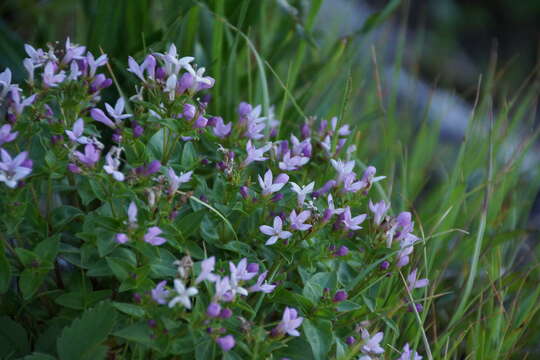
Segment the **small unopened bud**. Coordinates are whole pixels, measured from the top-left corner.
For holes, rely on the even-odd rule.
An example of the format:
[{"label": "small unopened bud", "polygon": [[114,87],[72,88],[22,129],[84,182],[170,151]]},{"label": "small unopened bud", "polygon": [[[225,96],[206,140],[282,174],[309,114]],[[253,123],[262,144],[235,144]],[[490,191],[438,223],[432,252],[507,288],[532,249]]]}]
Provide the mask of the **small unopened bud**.
[{"label": "small unopened bud", "polygon": [[232,310],[231,310],[227,308],[222,308],[219,314],[219,316],[220,318],[227,319],[231,317],[233,313]]},{"label": "small unopened bud", "polygon": [[348,297],[347,291],[341,290],[335,293],[333,300],[333,302],[340,302],[346,300]]},{"label": "small unopened bud", "polygon": [[210,317],[212,317],[214,318],[219,316],[221,312],[221,306],[217,303],[210,303],[210,305],[208,306],[206,314]]},{"label": "small unopened bud", "polygon": [[352,336],[348,336],[345,341],[346,344],[350,346],[354,344],[356,341],[356,339]]}]

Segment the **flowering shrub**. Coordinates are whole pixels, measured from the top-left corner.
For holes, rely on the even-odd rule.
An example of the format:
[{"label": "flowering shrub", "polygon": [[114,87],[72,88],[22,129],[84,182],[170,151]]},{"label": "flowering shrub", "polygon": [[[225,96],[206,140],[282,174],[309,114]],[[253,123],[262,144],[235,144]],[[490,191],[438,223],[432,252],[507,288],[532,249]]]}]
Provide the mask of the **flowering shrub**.
[{"label": "flowering shrub", "polygon": [[335,116],[330,121],[308,118],[295,133],[284,134],[272,110],[263,116],[262,106],[239,102],[236,119],[224,119],[207,111],[214,80],[189,56],[181,57],[173,44],[164,53],[150,53],[143,59],[128,58],[128,71],[133,74],[134,94],[130,98],[120,92],[115,103],[103,103],[100,93],[114,83],[106,73],[107,55],[96,56],[70,41],[44,50],[26,46],[26,85],[13,84],[9,68],[0,74],[0,99],[5,123],[0,130],[1,161],[0,167],[2,222],[1,292],[5,293],[5,308],[21,322],[4,316],[3,326],[18,337],[5,346],[5,356],[17,357],[33,352],[68,359],[129,358],[211,358],[302,359],[307,358],[422,359],[408,342],[419,344],[415,339],[402,339],[403,350],[385,346],[385,338],[399,336],[396,319],[419,316],[423,309],[421,298],[428,284],[413,264],[413,252],[422,242],[415,232],[411,212],[393,214],[383,192],[373,191],[385,177],[378,176],[374,166],[363,167],[355,158],[355,146],[348,142],[353,129]]}]

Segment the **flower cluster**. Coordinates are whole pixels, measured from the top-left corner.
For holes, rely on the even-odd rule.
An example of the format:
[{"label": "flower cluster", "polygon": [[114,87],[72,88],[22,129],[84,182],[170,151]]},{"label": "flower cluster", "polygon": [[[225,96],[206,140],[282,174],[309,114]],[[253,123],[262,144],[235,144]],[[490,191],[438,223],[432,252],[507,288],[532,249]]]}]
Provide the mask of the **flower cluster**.
[{"label": "flower cluster", "polygon": [[[92,290],[84,301],[108,299],[123,315],[121,323],[136,327],[113,334],[128,345],[136,341],[163,356],[197,353],[202,346],[236,352],[236,357],[267,358],[276,350],[287,356],[289,336],[308,343],[321,359],[331,350],[320,348],[323,343],[340,344],[342,334],[352,334],[345,341],[352,356],[375,360],[385,352],[383,331],[367,331],[381,327],[380,314],[359,303],[368,296],[364,292],[379,281],[400,279],[400,273],[410,268],[395,311],[407,316],[406,305],[421,312],[421,304],[414,301],[414,291],[428,286],[414,266],[413,249],[423,242],[414,233],[413,215],[408,211],[393,215],[384,190],[384,179],[373,165],[364,167],[356,159],[351,127],[340,119],[305,119],[297,130],[286,134],[272,108],[264,111],[262,106],[243,102],[233,104],[234,120],[213,113],[212,98],[208,92],[216,83],[191,56],[180,56],[174,43],[164,52],[152,52],[139,59],[128,57],[128,81],[134,82],[134,95],[112,97],[113,101],[101,102],[102,93],[113,81],[97,71],[109,61],[105,54],[98,57],[68,39],[64,44],[52,44],[45,50],[26,45],[27,92],[12,82],[9,68],[0,74],[0,103],[6,118],[0,129],[0,181],[13,190],[0,202],[6,209],[24,196],[38,204],[39,219],[25,222],[12,238],[58,239],[52,258],[40,263],[28,244],[14,244],[24,266],[40,275],[65,263],[69,281],[61,282],[62,271],[55,271],[56,280],[19,288],[32,290],[28,298],[51,283],[63,284],[56,302],[80,310],[73,294],[80,294],[79,273],[91,279]],[[400,360],[422,358],[406,344]],[[309,338],[315,334],[325,334],[334,326],[332,342]],[[150,334],[148,338],[132,340],[129,333]],[[192,343],[191,338],[204,339],[201,343]],[[351,321],[340,321],[345,313]]]}]

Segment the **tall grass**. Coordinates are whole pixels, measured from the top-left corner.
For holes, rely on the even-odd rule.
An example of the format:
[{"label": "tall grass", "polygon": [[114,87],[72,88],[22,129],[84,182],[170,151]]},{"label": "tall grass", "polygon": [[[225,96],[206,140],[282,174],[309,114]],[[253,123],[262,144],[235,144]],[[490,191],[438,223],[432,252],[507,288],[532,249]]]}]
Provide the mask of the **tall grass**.
[{"label": "tall grass", "polygon": [[[23,44],[28,40],[36,45],[70,36],[96,53],[102,50],[114,59],[175,43],[182,55],[194,54],[217,79],[214,94],[224,94],[211,103],[211,112],[221,114],[228,122],[233,116],[237,99],[263,104],[265,113],[273,103],[283,130],[299,127],[305,115],[329,116],[341,113],[340,122],[351,124],[357,132],[358,160],[376,165],[389,179],[377,190],[392,201],[394,211],[412,209],[425,245],[417,265],[432,283],[422,300],[424,311],[393,323],[388,316],[394,310],[389,308],[379,315],[386,321],[395,343],[399,337],[411,339],[427,354],[429,349],[434,359],[532,359],[540,357],[538,345],[540,297],[538,257],[534,244],[538,233],[530,227],[530,214],[540,181],[532,147],[537,139],[534,118],[539,84],[533,81],[527,82],[519,93],[504,96],[496,60],[481,76],[467,131],[459,143],[441,142],[438,119],[428,120],[427,111],[418,114],[411,105],[399,101],[395,84],[381,81],[381,66],[376,60],[385,50],[385,44],[374,40],[370,32],[391,15],[407,11],[394,0],[381,12],[369,18],[359,32],[339,37],[321,34],[324,28],[316,25],[321,1],[313,0],[304,9],[303,2],[291,2],[297,8],[285,7],[283,1],[218,0],[212,1],[137,0],[93,1],[56,0],[44,2],[7,0],[0,8],[4,18],[0,22],[0,67],[10,66],[20,80],[23,76],[21,65]],[[405,30],[401,30],[393,67],[394,79],[403,71],[402,50],[409,44]],[[130,86],[123,65],[112,63],[120,87]],[[386,288],[379,288],[373,298],[395,296]],[[533,158],[533,166],[523,166],[526,158]],[[394,16],[395,21],[406,21],[406,16]]]}]

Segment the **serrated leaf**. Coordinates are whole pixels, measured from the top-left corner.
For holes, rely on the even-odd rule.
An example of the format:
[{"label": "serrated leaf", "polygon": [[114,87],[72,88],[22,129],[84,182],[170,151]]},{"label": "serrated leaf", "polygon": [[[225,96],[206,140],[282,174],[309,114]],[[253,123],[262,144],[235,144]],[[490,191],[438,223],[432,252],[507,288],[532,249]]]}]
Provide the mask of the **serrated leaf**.
[{"label": "serrated leaf", "polygon": [[102,344],[107,338],[115,323],[116,319],[116,312],[110,303],[104,302],[92,309],[85,311],[81,317],[73,321],[72,324],[64,329],[61,336],[57,341],[57,348],[60,359],[65,360],[79,359],[84,360],[93,360],[104,359],[107,349]]}]

